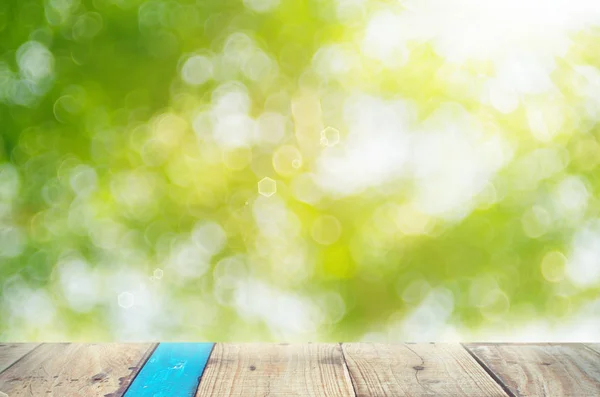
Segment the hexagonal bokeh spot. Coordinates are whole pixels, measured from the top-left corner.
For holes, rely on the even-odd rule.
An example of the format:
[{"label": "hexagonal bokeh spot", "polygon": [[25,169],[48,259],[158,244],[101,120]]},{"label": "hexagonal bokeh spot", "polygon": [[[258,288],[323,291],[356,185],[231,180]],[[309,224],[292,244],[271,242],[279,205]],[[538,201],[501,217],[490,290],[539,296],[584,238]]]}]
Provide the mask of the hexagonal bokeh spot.
[{"label": "hexagonal bokeh spot", "polygon": [[162,269],[158,268],[154,270],[153,275],[155,279],[160,279],[162,278],[164,273]]},{"label": "hexagonal bokeh spot", "polygon": [[268,177],[264,178],[258,182],[258,188],[259,194],[260,194],[266,197],[269,197],[276,193],[277,189],[276,181]]},{"label": "hexagonal bokeh spot", "polygon": [[118,298],[118,302],[119,306],[126,309],[131,308],[134,304],[134,297],[132,293],[128,292],[123,292],[119,294]]},{"label": "hexagonal bokeh spot", "polygon": [[340,132],[336,128],[329,126],[327,127],[321,131],[321,139],[320,141],[322,145],[330,147],[334,146],[339,143],[340,139]]}]

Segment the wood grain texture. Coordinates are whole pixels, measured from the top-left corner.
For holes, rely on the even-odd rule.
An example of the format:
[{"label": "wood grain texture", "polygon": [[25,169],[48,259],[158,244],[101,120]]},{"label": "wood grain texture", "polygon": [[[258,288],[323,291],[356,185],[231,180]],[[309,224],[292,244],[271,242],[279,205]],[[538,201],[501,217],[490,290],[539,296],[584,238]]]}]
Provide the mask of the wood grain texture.
[{"label": "wood grain texture", "polygon": [[127,391],[124,397],[193,397],[196,392],[199,382],[214,344],[210,343],[161,343],[156,349],[139,373]]},{"label": "wood grain texture", "polygon": [[53,397],[120,397],[146,360],[154,346],[150,344],[42,344],[9,368],[0,375],[0,391],[11,397],[19,397],[23,396],[34,397],[44,396]]},{"label": "wood grain texture", "polygon": [[196,395],[197,397],[254,396],[314,396],[345,397],[354,396],[351,382],[345,366],[340,344],[216,344],[209,360]]},{"label": "wood grain texture", "polygon": [[0,344],[0,373],[12,365],[40,344],[33,343],[17,343],[15,344]]},{"label": "wood grain texture", "polygon": [[587,347],[599,353],[600,355],[600,343],[590,343],[586,344]]},{"label": "wood grain texture", "polygon": [[361,397],[404,396],[487,396],[507,396],[502,389],[470,355],[460,344],[374,344],[352,343],[342,345],[344,354],[357,396]]},{"label": "wood grain texture", "polygon": [[589,397],[600,396],[600,355],[581,344],[471,344],[466,347],[516,396],[522,396],[541,397],[545,396],[578,397]]}]

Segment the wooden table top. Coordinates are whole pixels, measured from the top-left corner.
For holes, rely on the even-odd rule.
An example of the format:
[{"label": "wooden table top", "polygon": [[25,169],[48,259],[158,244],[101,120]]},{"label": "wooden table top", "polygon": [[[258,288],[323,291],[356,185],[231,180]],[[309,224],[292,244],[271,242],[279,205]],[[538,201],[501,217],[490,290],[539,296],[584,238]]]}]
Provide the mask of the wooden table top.
[{"label": "wooden table top", "polygon": [[316,343],[298,344],[160,343],[66,344],[0,344],[0,396],[113,397],[284,396],[514,396],[600,397],[600,344],[376,344],[358,343],[338,344]]}]

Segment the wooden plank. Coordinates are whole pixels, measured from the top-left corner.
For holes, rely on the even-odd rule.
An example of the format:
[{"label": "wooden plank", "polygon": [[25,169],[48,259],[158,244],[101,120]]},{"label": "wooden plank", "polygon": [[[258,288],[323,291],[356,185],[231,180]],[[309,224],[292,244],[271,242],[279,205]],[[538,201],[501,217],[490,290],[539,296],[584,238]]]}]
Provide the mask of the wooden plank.
[{"label": "wooden plank", "polygon": [[125,395],[125,397],[194,397],[201,377],[214,344],[210,343],[161,343],[154,352],[146,364],[140,372]]},{"label": "wooden plank", "polygon": [[555,396],[572,397],[600,396],[600,355],[580,344],[471,344],[466,347],[516,396]]},{"label": "wooden plank", "polygon": [[378,344],[353,343],[342,345],[346,361],[358,397],[378,396],[507,396],[504,391],[469,354],[460,344]]},{"label": "wooden plank", "polygon": [[339,344],[217,344],[209,360],[198,390],[197,397],[254,396],[315,396],[342,397],[354,396],[352,386],[345,366],[341,349]]},{"label": "wooden plank", "polygon": [[153,344],[43,344],[24,357],[5,371],[0,376],[0,391],[11,397],[34,396],[86,397],[93,396],[120,397],[146,360],[153,348]]},{"label": "wooden plank", "polygon": [[590,343],[586,344],[587,347],[599,353],[600,355],[600,343]]},{"label": "wooden plank", "polygon": [[0,373],[1,373],[39,345],[40,344],[34,343],[17,343],[15,344],[0,344]]}]

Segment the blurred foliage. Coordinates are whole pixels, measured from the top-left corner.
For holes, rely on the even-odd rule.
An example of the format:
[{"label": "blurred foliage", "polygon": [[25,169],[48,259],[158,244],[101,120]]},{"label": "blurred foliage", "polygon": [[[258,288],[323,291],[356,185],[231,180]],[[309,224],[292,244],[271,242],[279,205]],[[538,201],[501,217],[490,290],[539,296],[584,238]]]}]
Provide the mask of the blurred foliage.
[{"label": "blurred foliage", "polygon": [[[550,19],[569,45],[547,49],[521,31],[525,47],[517,49],[498,26],[499,36],[480,34],[497,52],[480,55],[467,26],[426,25],[431,9],[422,10],[412,2],[329,0],[91,0],[6,1],[0,3],[0,338],[4,340],[360,340],[419,340],[551,337],[540,329],[561,329],[566,338],[591,338],[585,322],[598,317],[600,284],[600,232],[598,190],[600,91],[600,36],[595,25],[571,16],[581,5],[576,1],[563,15],[569,26]],[[514,335],[514,328],[534,325],[530,334]],[[406,15],[424,28],[403,27]],[[453,39],[464,28],[469,39]]]}]

